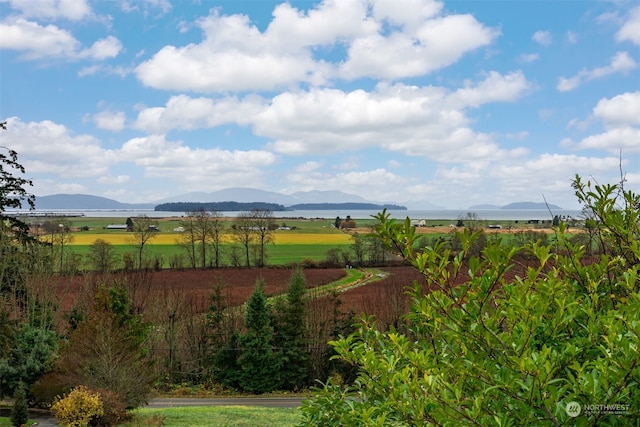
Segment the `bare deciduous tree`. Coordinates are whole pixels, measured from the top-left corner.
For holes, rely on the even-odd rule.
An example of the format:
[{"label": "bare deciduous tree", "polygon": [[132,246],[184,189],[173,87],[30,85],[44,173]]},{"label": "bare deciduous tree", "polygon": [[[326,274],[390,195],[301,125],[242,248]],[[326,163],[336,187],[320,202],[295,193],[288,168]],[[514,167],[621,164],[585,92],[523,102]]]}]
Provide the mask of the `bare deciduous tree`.
[{"label": "bare deciduous tree", "polygon": [[258,250],[256,260],[259,267],[263,267],[265,265],[266,257],[266,244],[273,242],[273,231],[275,227],[275,220],[273,216],[273,212],[271,210],[263,209],[254,209],[250,212],[252,220],[252,226],[251,230],[255,233],[256,237],[257,247]]},{"label": "bare deciduous tree", "polygon": [[210,218],[210,238],[213,260],[213,266],[217,268],[220,267],[221,258],[222,254],[222,237],[224,233],[224,229],[225,227],[221,212],[216,210],[209,212]]},{"label": "bare deciduous tree", "polygon": [[210,248],[213,252],[215,266],[218,267],[220,262],[221,244],[221,238],[224,225],[221,220],[221,215],[219,211],[207,211],[203,209],[193,211],[187,212],[187,216],[180,224],[183,230],[181,238],[178,241],[181,247],[183,247],[187,253],[191,262],[192,268],[197,268],[198,264],[203,268],[207,266],[207,261]]},{"label": "bare deciduous tree", "polygon": [[192,269],[196,269],[196,241],[195,218],[192,212],[187,212],[186,217],[180,222],[181,232],[180,238],[176,239],[179,246],[187,253]]},{"label": "bare deciduous tree", "polygon": [[144,214],[136,218],[133,222],[133,235],[132,242],[137,247],[138,257],[138,268],[143,268],[143,253],[145,245],[153,238],[155,237],[158,230],[157,227],[157,221],[153,220]]},{"label": "bare deciduous tree", "polygon": [[251,212],[242,212],[234,219],[234,240],[242,246],[246,267],[250,267],[250,251],[251,245],[254,240],[254,234],[252,230],[253,224],[253,220]]}]

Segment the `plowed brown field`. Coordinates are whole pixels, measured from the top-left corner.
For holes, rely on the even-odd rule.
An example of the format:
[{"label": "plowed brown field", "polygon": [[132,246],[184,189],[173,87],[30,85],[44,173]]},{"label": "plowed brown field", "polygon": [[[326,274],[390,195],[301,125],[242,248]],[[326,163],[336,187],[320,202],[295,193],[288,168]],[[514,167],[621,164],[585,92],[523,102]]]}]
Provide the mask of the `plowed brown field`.
[{"label": "plowed brown field", "polygon": [[[386,275],[380,280],[372,282],[364,286],[350,289],[340,295],[343,310],[350,310],[357,315],[363,313],[374,316],[378,324],[384,328],[389,325],[397,325],[403,315],[409,311],[411,303],[408,291],[413,289],[414,281],[422,286],[423,293],[427,292],[430,288],[424,276],[411,266],[396,266],[381,269]],[[523,257],[517,257],[512,268],[505,275],[506,281],[511,281],[517,276],[525,276],[528,267],[538,265],[537,261]],[[450,280],[449,286],[456,286],[470,279],[467,274],[462,274]],[[462,272],[467,270],[463,267]]]},{"label": "plowed brown field", "polygon": [[[267,295],[272,296],[285,293],[293,271],[289,269],[247,269],[224,268],[212,270],[195,270],[121,273],[107,276],[95,275],[55,278],[54,283],[59,298],[61,311],[68,313],[75,304],[90,304],[97,288],[102,284],[118,281],[126,283],[135,306],[144,310],[153,305],[169,306],[179,300],[190,307],[193,312],[205,312],[209,305],[214,285],[218,283],[224,285],[222,293],[227,305],[232,306],[240,305],[246,302],[253,291],[257,280],[263,280]],[[341,302],[340,308],[342,312],[364,313],[375,316],[381,324],[394,324],[409,308],[409,299],[407,291],[415,281],[422,285],[425,292],[429,288],[423,276],[410,266],[382,268],[383,276],[365,285],[353,288],[341,293],[338,297]],[[341,268],[327,269],[304,269],[308,289],[327,284],[345,276],[345,270]],[[513,269],[509,271],[508,276],[522,275],[527,267],[532,261],[524,259],[518,261]],[[454,286],[468,279],[463,275],[452,280],[449,286]]]},{"label": "plowed brown field", "polygon": [[[171,270],[122,273],[107,275],[94,275],[67,277],[63,276],[54,278],[53,282],[60,300],[61,310],[68,311],[78,302],[87,303],[99,286],[116,282],[126,283],[135,304],[146,304],[150,301],[158,301],[163,299],[187,296],[197,311],[204,311],[208,305],[210,296],[213,292],[214,284],[224,284],[223,295],[228,305],[238,305],[245,302],[254,290],[257,280],[262,279],[268,296],[285,293],[293,271],[289,269],[248,269],[222,268],[213,270],[185,270],[181,271]],[[308,288],[324,285],[345,276],[345,269],[335,268],[333,269],[305,269],[304,273]]]}]

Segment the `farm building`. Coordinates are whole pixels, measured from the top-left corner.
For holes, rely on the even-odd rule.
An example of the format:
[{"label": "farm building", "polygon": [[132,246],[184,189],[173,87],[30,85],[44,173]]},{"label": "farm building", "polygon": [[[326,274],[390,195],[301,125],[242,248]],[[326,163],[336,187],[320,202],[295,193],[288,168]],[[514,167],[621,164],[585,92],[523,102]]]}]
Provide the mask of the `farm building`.
[{"label": "farm building", "polygon": [[128,228],[129,227],[125,224],[110,224],[106,226],[105,229],[114,230],[127,230]]}]

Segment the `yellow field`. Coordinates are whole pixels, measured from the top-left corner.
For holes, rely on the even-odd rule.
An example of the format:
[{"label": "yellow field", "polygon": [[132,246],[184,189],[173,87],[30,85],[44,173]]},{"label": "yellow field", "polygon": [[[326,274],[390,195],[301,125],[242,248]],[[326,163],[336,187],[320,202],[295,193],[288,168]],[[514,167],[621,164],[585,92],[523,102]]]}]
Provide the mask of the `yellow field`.
[{"label": "yellow field", "polygon": [[[308,234],[279,234],[277,233],[273,235],[275,244],[347,244],[351,242],[351,237],[347,234],[322,234],[318,233]],[[85,233],[78,233],[73,235],[73,241],[69,244],[74,245],[92,245],[96,240],[101,239],[115,245],[122,245],[135,244],[132,233],[115,233],[111,234]],[[174,233],[159,233],[146,243],[149,245],[171,245],[176,244],[176,240],[180,238],[180,234]],[[227,243],[232,241],[230,235],[225,235],[223,241]]]}]

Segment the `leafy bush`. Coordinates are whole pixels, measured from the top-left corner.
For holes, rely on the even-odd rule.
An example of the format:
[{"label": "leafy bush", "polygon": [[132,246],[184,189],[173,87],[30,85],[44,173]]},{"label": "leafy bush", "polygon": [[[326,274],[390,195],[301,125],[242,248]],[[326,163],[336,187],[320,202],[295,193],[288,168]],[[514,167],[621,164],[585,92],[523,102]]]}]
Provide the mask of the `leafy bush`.
[{"label": "leafy bush", "polygon": [[[628,425],[640,416],[640,356],[639,351],[640,271],[640,197],[614,186],[584,186],[577,177],[574,183],[579,200],[594,210],[601,226],[599,237],[610,250],[596,259],[584,260],[584,247],[570,242],[562,223],[557,230],[557,247],[536,242],[524,248],[501,245],[499,241],[490,241],[480,256],[467,256],[479,234],[468,231],[458,234],[462,250],[455,255],[441,243],[417,251],[414,246],[415,236],[409,221],[397,223],[384,212],[376,216],[380,223],[376,231],[389,246],[397,248],[422,274],[430,290],[427,294],[417,282],[411,292],[412,303],[403,334],[395,330],[380,331],[372,318],[362,317],[355,333],[331,343],[339,359],[356,366],[359,375],[353,384],[341,385],[330,381],[302,407],[305,425],[342,426],[423,425],[566,425],[593,426]],[[516,255],[526,249],[533,258],[526,268],[520,267]],[[464,274],[469,276],[462,285],[452,287],[453,279]]]},{"label": "leafy bush", "polygon": [[58,400],[51,406],[51,411],[62,427],[87,427],[92,418],[104,415],[103,405],[99,393],[92,393],[84,386],[78,386],[72,390],[69,394]]},{"label": "leafy bush", "polygon": [[99,396],[103,406],[103,414],[96,417],[96,425],[105,427],[118,425],[130,418],[122,398],[116,393],[110,390],[100,389],[95,391]]},{"label": "leafy bush", "polygon": [[156,377],[153,371],[153,365],[145,344],[148,333],[148,327],[142,320],[140,315],[134,314],[125,288],[121,284],[108,288],[104,287],[98,290],[93,307],[82,319],[75,330],[69,334],[67,343],[63,346],[57,368],[64,380],[71,385],[84,384],[96,390],[110,390],[119,395],[127,409],[139,406],[145,402]]},{"label": "leafy bush", "polygon": [[67,380],[58,372],[50,372],[39,378],[29,389],[33,405],[39,408],[49,408],[56,399],[59,396],[63,394],[71,388]]}]

